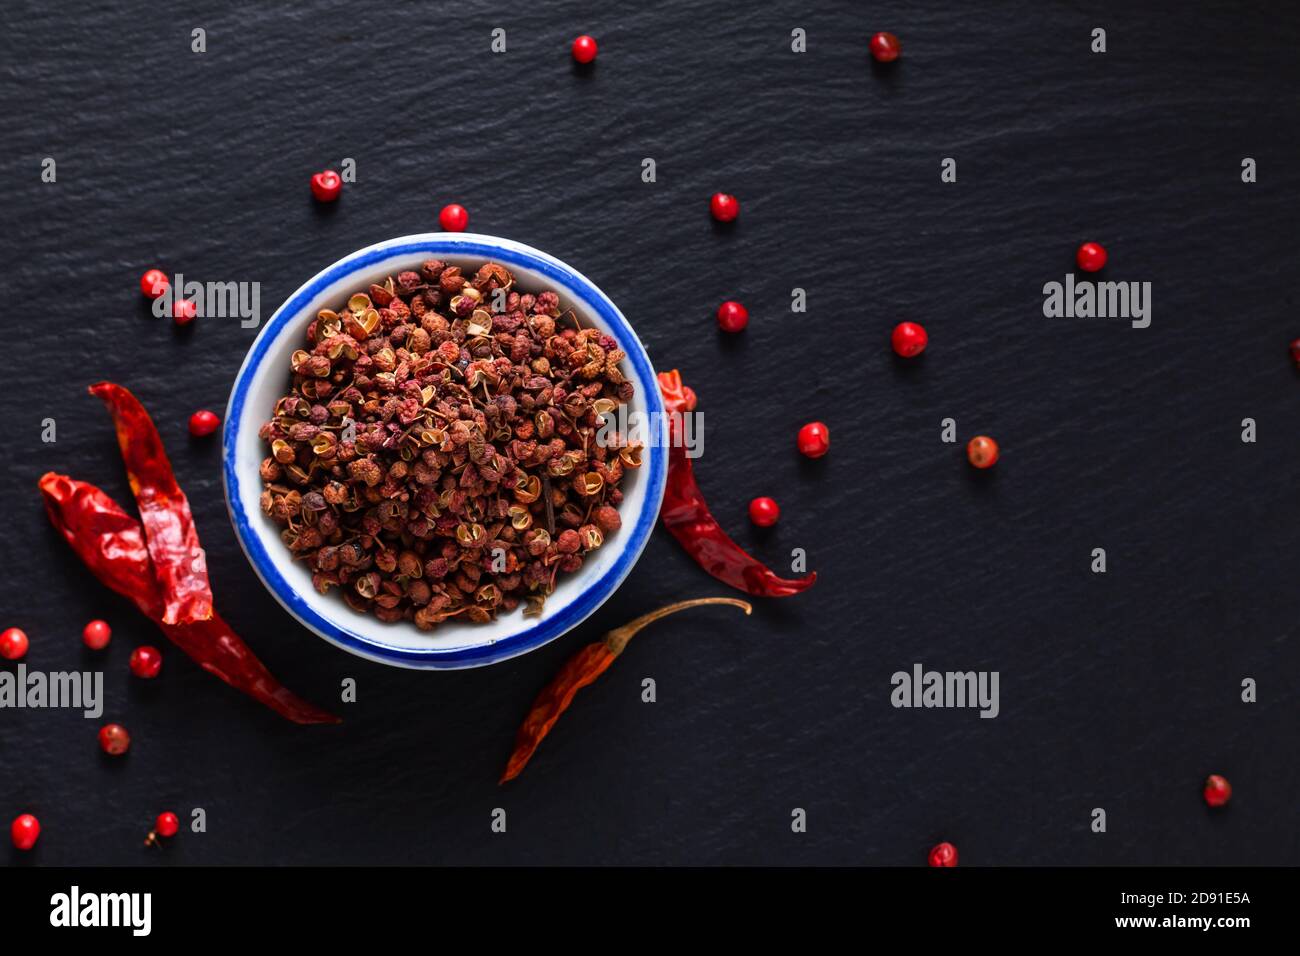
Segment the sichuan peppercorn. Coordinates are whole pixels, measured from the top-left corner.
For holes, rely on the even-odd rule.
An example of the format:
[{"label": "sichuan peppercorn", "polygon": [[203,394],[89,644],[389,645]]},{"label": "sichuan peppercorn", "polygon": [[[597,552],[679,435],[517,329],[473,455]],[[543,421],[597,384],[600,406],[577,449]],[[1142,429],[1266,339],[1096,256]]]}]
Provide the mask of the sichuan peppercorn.
[{"label": "sichuan peppercorn", "polygon": [[[640,446],[620,435],[602,437],[602,417],[633,396],[634,388],[621,369],[626,354],[611,335],[583,325],[554,291],[521,292],[509,270],[491,261],[472,269],[431,260],[353,293],[335,309],[322,309],[308,328],[304,347],[290,356],[290,391],[278,400],[259,432],[270,452],[260,465],[262,511],[281,528],[284,545],[311,571],[313,586],[322,593],[338,591],[349,606],[389,622],[408,620],[427,630],[449,619],[482,623],[519,607],[536,614],[561,575],[576,571],[620,526],[621,481],[640,466]],[[453,218],[442,225],[463,228],[463,220]]]}]

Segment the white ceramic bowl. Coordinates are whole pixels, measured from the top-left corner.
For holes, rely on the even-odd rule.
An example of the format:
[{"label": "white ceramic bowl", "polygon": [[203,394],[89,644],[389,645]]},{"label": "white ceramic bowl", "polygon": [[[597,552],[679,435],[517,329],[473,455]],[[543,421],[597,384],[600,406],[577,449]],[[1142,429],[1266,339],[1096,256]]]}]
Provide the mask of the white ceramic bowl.
[{"label": "white ceramic bowl", "polygon": [[467,233],[435,233],[406,236],[368,246],[327,267],[297,290],[263,327],[238,372],[228,406],[223,435],[223,470],[227,502],[240,544],[267,589],[299,621],[336,646],[371,660],[410,668],[445,669],[479,666],[519,655],[553,640],[579,624],[615,592],[641,554],[657,519],[668,473],[665,442],[648,441],[641,468],[628,474],[623,483],[622,527],[586,558],[580,571],[561,577],[540,618],[525,618],[519,609],[486,624],[448,622],[427,633],[410,622],[386,623],[348,607],[336,590],[322,596],[313,587],[307,566],[293,560],[279,537],[279,527],[261,513],[259,466],[268,451],[257,430],[270,417],[276,399],[287,391],[291,353],[304,346],[307,326],[321,308],[338,308],[348,295],[434,257],[463,268],[495,260],[511,270],[524,291],[556,290],[565,308],[573,308],[585,325],[598,327],[616,339],[628,356],[623,368],[636,389],[628,411],[663,416],[663,405],[653,368],[642,344],[616,306],[588,279],[564,263],[533,248],[506,239]]}]

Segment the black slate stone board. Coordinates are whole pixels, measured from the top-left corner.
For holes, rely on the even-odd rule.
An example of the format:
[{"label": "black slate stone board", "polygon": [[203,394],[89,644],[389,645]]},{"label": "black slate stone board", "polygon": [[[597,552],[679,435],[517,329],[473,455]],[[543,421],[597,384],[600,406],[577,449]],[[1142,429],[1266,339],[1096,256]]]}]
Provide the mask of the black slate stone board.
[{"label": "black slate stone board", "polygon": [[[127,0],[69,10],[35,3],[8,10],[0,33],[5,327],[2,622],[30,633],[34,668],[106,667],[107,714],[135,737],[125,760],[99,754],[93,723],[70,711],[0,712],[0,818],[30,809],[45,826],[37,852],[0,856],[17,864],[435,863],[920,864],[936,840],[956,842],[964,864],[1297,864],[1297,721],[1300,386],[1285,349],[1295,335],[1300,11],[1293,5],[1000,3],[655,3],[634,12],[600,4],[198,4],[178,13]],[[216,319],[182,332],[150,315],[135,285],[149,265],[208,281],[259,281],[266,315],[318,268],[371,241],[436,228],[436,209],[452,200],[470,208],[472,228],[533,244],[581,268],[621,305],[661,368],[680,367],[707,413],[702,483],[729,531],[775,565],[799,546],[822,577],[806,596],[761,604],[747,621],[724,609],[682,615],[639,638],[598,687],[584,693],[515,786],[495,782],[532,696],[572,651],[634,615],[673,599],[725,593],[660,532],[614,601],[573,634],[525,658],[466,673],[413,673],[366,663],[327,646],[291,620],[261,587],[237,546],[221,495],[218,442],[187,437],[188,414],[223,405],[253,332]],[[47,525],[34,482],[50,468],[130,498],[107,416],[84,386],[105,377],[129,385],[156,416],[204,538],[219,606],[286,684],[325,704],[351,676],[360,689],[340,728],[293,727],[202,672],[86,572]],[[1083,239],[1107,244],[1110,279],[1153,283],[1153,325],[1042,317],[1042,284],[1065,276]],[[889,675],[913,665],[1000,672],[1001,716],[891,708]],[[939,435],[943,418],[1002,442],[995,472],[976,475]],[[139,840],[160,809],[205,808],[208,830],[146,853]],[[354,156],[359,177],[334,208],[312,203],[308,175]],[[886,333],[905,317],[929,328],[930,351],[910,365],[893,358]],[[795,429],[815,417],[831,424],[832,454],[812,463],[793,452]],[[130,648],[147,641],[168,652],[162,678],[147,684],[127,676]],[[710,315],[723,298],[746,301],[754,318],[744,336],[723,340]],[[878,28],[901,36],[904,58],[888,70],[870,63],[865,40]],[[744,505],[760,493],[779,499],[784,518],[767,533],[748,526]],[[722,188],[744,203],[735,229],[714,228],[705,201]],[[116,634],[103,658],[81,650],[80,627],[102,615]],[[1222,813],[1202,805],[1200,782],[1223,772],[1237,792]],[[600,38],[595,69],[575,70],[567,46],[580,31]],[[808,314],[790,314],[791,288],[807,289]],[[1092,548],[1107,549],[1109,573],[1089,573]],[[489,53],[492,28],[507,29],[508,53]],[[940,183],[942,158],[958,159],[958,183]],[[1108,53],[1089,52],[1092,28],[1108,30]],[[1092,808],[1107,810],[1108,833],[1089,832]],[[508,810],[507,834],[489,832],[494,807]],[[1240,702],[1244,677],[1259,681],[1258,703]],[[42,158],[57,159],[57,184],[40,182]],[[658,703],[640,702],[642,678],[657,680]],[[808,53],[789,51],[794,27],[808,31]],[[808,833],[790,832],[794,807],[807,809]],[[207,53],[189,51],[193,27],[207,30]],[[1240,181],[1245,156],[1258,160],[1259,182]],[[640,181],[642,158],[657,160],[658,183]],[[1256,444],[1239,440],[1243,417],[1259,423]],[[46,417],[57,419],[57,443],[39,440]]]}]

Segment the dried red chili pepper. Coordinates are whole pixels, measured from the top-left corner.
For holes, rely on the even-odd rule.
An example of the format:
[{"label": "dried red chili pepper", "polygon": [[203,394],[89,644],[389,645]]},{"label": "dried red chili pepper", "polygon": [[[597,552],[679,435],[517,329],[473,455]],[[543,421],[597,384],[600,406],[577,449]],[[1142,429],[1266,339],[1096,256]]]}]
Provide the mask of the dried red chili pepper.
[{"label": "dried red chili pepper", "polygon": [[672,436],[666,491],[660,515],[665,527],[697,562],[705,570],[719,580],[754,596],[769,597],[791,596],[809,588],[817,580],[815,571],[800,579],[784,579],[747,553],[726,534],[710,512],[694,477],[692,463],[679,436],[681,415],[695,410],[697,402],[695,392],[683,384],[677,369],[659,374],[658,379],[668,413],[674,413],[670,419]]},{"label": "dried red chili pepper", "polygon": [[159,435],[150,417],[138,400],[126,389],[108,381],[90,386],[89,391],[104,401],[114,420],[118,441],[146,534],[146,543],[163,601],[162,623],[182,624],[205,620],[213,616],[212,597],[204,558],[188,502],[177,483]]},{"label": "dried red chili pepper", "polygon": [[692,607],[723,604],[739,607],[749,616],[753,607],[745,601],[732,598],[700,598],[675,603],[649,613],[607,633],[604,638],[584,647],[566,663],[548,685],[539,693],[518,732],[515,746],[499,783],[503,784],[517,777],[523,770],[538,746],[571,703],[578,690],[594,682],[622,652],[635,634],[648,625],[667,615]]},{"label": "dried red chili pepper", "polygon": [[144,614],[154,620],[168,637],[203,668],[292,721],[302,724],[338,723],[340,719],[298,697],[280,684],[223,619],[214,613],[210,619],[187,624],[167,624],[163,619],[164,600],[154,573],[142,526],[97,486],[48,472],[39,483],[50,519],[77,554],[103,584],[132,600]]}]

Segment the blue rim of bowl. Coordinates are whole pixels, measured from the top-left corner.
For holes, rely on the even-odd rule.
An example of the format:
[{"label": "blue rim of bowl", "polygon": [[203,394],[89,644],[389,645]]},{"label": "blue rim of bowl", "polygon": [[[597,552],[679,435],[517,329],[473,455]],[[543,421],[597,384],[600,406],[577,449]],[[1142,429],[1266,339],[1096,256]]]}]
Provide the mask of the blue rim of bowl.
[{"label": "blue rim of bowl", "polygon": [[378,242],[334,264],[304,285],[274,314],[258,336],[240,368],[229,400],[223,434],[223,474],[227,505],[239,541],[259,577],[283,607],[306,626],[338,646],[364,658],[416,669],[457,669],[494,663],[531,651],[561,636],[582,622],[615,592],[640,556],[655,525],[666,482],[666,454],[648,456],[646,503],[634,528],[620,531],[630,536],[613,566],[558,613],[523,631],[488,644],[421,650],[384,644],[360,637],[314,610],[282,576],[254,530],[243,507],[236,461],[236,438],[251,381],[277,334],[297,319],[310,301],[331,285],[384,260],[413,253],[481,256],[488,261],[530,268],[578,296],[610,326],[642,382],[651,383],[646,396],[647,412],[664,418],[664,408],[655,373],[642,343],[612,301],[585,276],[546,254],[514,241],[505,246],[449,235],[392,245]]}]

